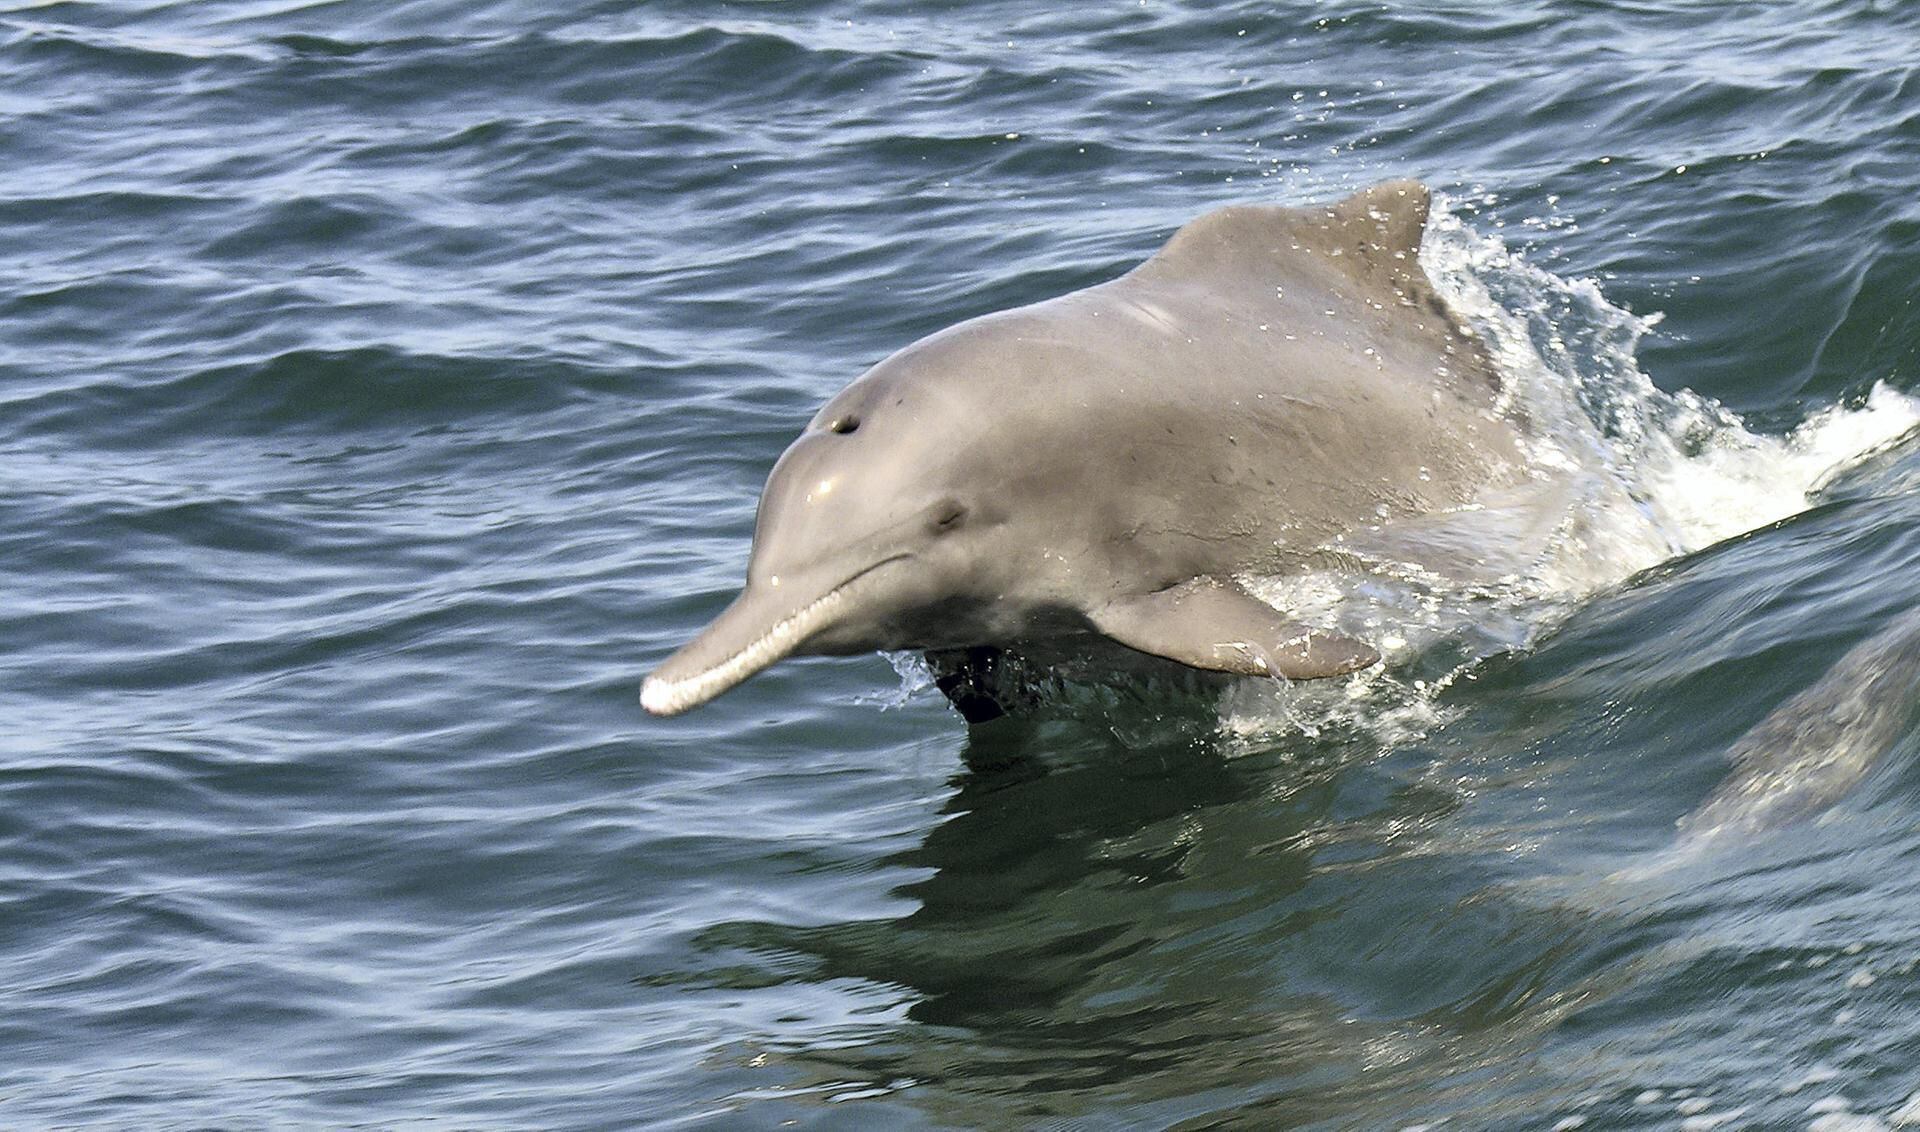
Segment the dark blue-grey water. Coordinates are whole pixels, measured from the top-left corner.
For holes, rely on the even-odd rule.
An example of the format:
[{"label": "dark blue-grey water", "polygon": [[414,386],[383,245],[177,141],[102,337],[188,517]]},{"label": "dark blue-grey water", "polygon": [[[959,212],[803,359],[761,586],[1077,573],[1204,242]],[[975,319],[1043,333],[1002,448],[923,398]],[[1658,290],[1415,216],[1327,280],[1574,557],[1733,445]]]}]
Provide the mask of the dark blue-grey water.
[{"label": "dark blue-grey water", "polygon": [[[74,0],[0,5],[0,1125],[31,1127],[1884,1128],[1920,1120],[1920,730],[1852,702],[1913,692],[1847,661],[1920,595],[1920,7],[1897,0],[1595,0],[1035,4]],[[1336,689],[1245,687],[1220,700],[1101,695],[970,733],[913,669],[881,658],[787,662],[686,718],[646,718],[639,678],[722,607],[740,581],[760,482],[815,406],[879,357],[952,321],[1112,278],[1212,205],[1327,200],[1390,176],[1420,176],[1442,196],[1423,261],[1495,341],[1588,493],[1539,572],[1453,624],[1466,669],[1397,668]],[[1799,819],[1692,840],[1678,829],[1782,704],[1809,715],[1849,771]]]}]

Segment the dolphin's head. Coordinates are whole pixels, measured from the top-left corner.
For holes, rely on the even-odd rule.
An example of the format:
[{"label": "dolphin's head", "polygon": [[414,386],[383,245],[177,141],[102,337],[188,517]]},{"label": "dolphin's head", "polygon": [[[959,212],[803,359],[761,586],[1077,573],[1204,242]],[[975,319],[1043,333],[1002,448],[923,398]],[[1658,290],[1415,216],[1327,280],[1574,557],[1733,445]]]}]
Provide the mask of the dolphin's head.
[{"label": "dolphin's head", "polygon": [[830,655],[964,643],[944,639],[967,621],[962,611],[983,605],[1005,585],[997,575],[1007,557],[994,547],[1001,517],[997,500],[982,497],[980,478],[961,471],[974,465],[964,436],[977,424],[962,407],[925,390],[926,383],[894,380],[905,363],[883,364],[829,402],[778,460],[761,495],[745,587],[729,608],[646,678],[640,698],[647,711],[675,715],[713,698],[784,657],[797,654]]}]

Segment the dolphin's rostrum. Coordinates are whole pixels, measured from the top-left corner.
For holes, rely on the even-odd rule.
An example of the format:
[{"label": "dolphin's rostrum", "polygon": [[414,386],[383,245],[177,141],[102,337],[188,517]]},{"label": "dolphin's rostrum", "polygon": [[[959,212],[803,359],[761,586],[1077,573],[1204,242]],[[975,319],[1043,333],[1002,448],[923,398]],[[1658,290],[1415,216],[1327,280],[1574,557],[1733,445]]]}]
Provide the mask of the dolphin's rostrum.
[{"label": "dolphin's rostrum", "polygon": [[[788,655],[923,649],[953,665],[985,650],[1101,639],[1201,670],[1302,679],[1347,674],[1379,659],[1369,644],[1298,623],[1248,593],[1236,579],[1337,567],[1334,541],[1365,526],[1467,506],[1488,485],[1513,480],[1520,466],[1516,428],[1494,410],[1499,380],[1476,339],[1442,302],[1417,260],[1430,200],[1419,183],[1389,182],[1327,207],[1231,206],[1185,225],[1155,256],[1117,280],[1029,306],[972,319],[907,346],[860,377],[824,406],[774,467],[760,502],[745,588],[724,613],[645,680],[643,706],[663,716],[693,708]],[[970,719],[994,714],[955,696]]]}]

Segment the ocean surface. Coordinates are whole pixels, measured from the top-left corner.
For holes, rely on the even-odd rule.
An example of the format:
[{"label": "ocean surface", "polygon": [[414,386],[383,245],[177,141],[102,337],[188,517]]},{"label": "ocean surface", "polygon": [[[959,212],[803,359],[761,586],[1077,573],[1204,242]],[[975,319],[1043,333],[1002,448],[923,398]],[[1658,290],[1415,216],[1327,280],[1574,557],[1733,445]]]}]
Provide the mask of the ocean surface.
[{"label": "ocean surface", "polygon": [[[1920,4],[1877,0],[973,4],[226,0],[0,3],[0,1127],[29,1128],[1881,1129],[1920,1122],[1920,647],[1906,631],[1920,583]],[[1028,716],[968,730],[908,656],[786,662],[687,717],[648,718],[639,680],[727,602],[741,581],[760,484],[815,407],[883,355],[954,321],[1113,278],[1211,206],[1326,201],[1401,175],[1429,182],[1439,202],[1421,259],[1498,355],[1565,508],[1520,569],[1467,593],[1384,579],[1356,615],[1394,638],[1383,670],[1315,686],[1248,682],[1216,697],[1140,688],[1066,690]]]}]

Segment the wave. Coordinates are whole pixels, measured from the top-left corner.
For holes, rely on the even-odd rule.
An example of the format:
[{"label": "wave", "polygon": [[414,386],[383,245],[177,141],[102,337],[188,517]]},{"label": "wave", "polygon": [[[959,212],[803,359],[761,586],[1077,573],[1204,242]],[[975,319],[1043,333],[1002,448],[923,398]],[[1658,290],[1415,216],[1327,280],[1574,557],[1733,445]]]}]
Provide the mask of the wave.
[{"label": "wave", "polygon": [[81,436],[102,447],[175,445],[197,439],[238,436],[371,434],[388,436],[483,419],[539,414],[581,398],[610,393],[619,384],[612,373],[559,363],[549,357],[529,358],[416,354],[390,346],[339,350],[304,349],[284,352],[261,360],[212,367],[161,380],[96,380],[85,385],[68,385],[9,403],[22,435]]}]

